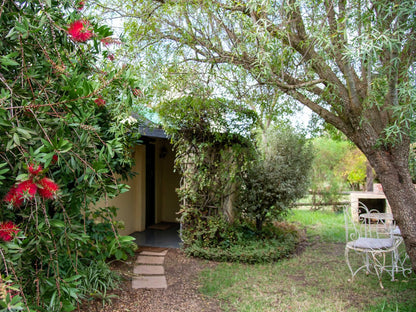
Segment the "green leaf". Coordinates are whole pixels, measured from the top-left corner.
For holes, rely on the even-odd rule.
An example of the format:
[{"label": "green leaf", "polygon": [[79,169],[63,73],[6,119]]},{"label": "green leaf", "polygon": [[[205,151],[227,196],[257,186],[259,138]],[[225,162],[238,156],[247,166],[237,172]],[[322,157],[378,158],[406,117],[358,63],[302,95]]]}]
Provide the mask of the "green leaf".
[{"label": "green leaf", "polygon": [[135,240],[135,238],[131,236],[121,236],[120,238],[119,236],[119,241],[122,242],[130,242]]},{"label": "green leaf", "polygon": [[[0,171],[0,179],[4,179],[5,178],[1,176],[2,175],[9,171],[9,168],[3,168],[5,169],[1,169]],[[5,167],[3,166],[8,164],[6,163],[2,163],[4,164],[0,164],[0,168]]]},{"label": "green leaf", "polygon": [[65,223],[61,220],[53,219],[49,221],[51,225],[51,226],[59,228],[65,228]]},{"label": "green leaf", "polygon": [[121,250],[117,249],[114,254],[114,256],[117,257],[115,258],[119,260],[123,258],[124,254]]},{"label": "green leaf", "polygon": [[48,141],[42,138],[41,137],[41,141],[46,149],[46,150],[43,151],[47,151],[54,150],[54,146]]},{"label": "green leaf", "polygon": [[19,66],[20,64],[16,61],[13,59],[16,58],[19,54],[19,53],[15,51],[7,55],[1,57],[0,59],[0,63],[5,66]]},{"label": "green leaf", "polygon": [[69,283],[77,280],[83,276],[81,275],[75,275],[64,279],[65,282]]},{"label": "green leaf", "polygon": [[4,56],[2,57],[1,57],[0,61],[2,65],[7,66],[19,66],[19,63],[15,61]]},{"label": "green leaf", "polygon": [[17,33],[15,29],[15,27],[14,27],[12,28],[11,28],[6,36],[6,38],[11,38],[9,39],[13,40],[17,37]]},{"label": "green leaf", "polygon": [[72,144],[67,140],[61,140],[58,145],[58,150],[59,148],[60,153],[65,153],[72,149]]},{"label": "green leaf", "polygon": [[21,248],[20,246],[15,243],[11,242],[8,242],[7,245],[9,249],[11,249],[20,250]]},{"label": "green leaf", "polygon": [[6,127],[11,127],[12,125],[13,124],[9,121],[5,119],[0,119],[0,125]]},{"label": "green leaf", "polygon": [[6,149],[6,151],[8,151],[14,148],[15,146],[13,138],[11,139],[7,142]]},{"label": "green leaf", "polygon": [[20,146],[20,139],[17,133],[14,133],[13,136],[13,140],[17,146]]},{"label": "green leaf", "polygon": [[2,163],[1,165],[0,163],[0,168],[2,168],[8,165],[8,163]]},{"label": "green leaf", "polygon": [[63,303],[62,310],[66,312],[68,312],[72,311],[76,309],[76,306],[75,306],[70,302],[66,300]]},{"label": "green leaf", "polygon": [[31,133],[32,134],[36,134],[36,132],[28,129],[25,129],[21,127],[17,127],[16,130],[18,132],[23,135],[26,139],[31,139],[32,137]]},{"label": "green leaf", "polygon": [[47,168],[49,167],[50,163],[51,163],[53,158],[53,153],[51,157],[48,157],[52,154],[47,154],[45,158],[46,160],[44,163],[44,167]]},{"label": "green leaf", "polygon": [[29,179],[28,178],[28,174],[26,173],[21,173],[23,174],[19,174],[16,178],[17,181],[21,181]]},{"label": "green leaf", "polygon": [[17,305],[19,303],[19,305],[22,305],[21,307],[17,308],[19,307],[14,306],[13,309],[17,309],[18,308],[18,310],[22,310],[24,308],[22,307],[23,305],[24,304],[20,302],[22,299],[22,297],[21,297],[17,295],[13,297],[11,303],[13,305]]},{"label": "green leaf", "polygon": [[[51,309],[54,305],[55,307],[55,299],[57,295],[57,291],[54,291],[52,295],[50,301],[49,306]],[[47,281],[48,283],[50,282],[48,281]]]},{"label": "green leaf", "polygon": [[107,147],[109,154],[111,157],[112,159],[114,157],[114,153],[112,149],[110,144],[108,144]]}]

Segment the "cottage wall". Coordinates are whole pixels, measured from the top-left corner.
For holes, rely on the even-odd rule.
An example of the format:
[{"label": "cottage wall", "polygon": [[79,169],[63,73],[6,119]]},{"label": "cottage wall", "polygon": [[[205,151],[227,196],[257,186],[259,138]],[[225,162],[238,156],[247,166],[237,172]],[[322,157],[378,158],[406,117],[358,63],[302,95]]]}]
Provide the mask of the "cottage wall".
[{"label": "cottage wall", "polygon": [[[125,228],[119,231],[121,235],[127,235],[137,231],[143,231],[145,228],[145,174],[135,174],[137,175],[127,181],[122,182],[130,186],[130,190],[106,202],[104,200],[98,203],[97,207],[110,206],[114,206],[118,208],[116,220],[122,222]],[[132,170],[137,173],[141,173],[145,172],[145,148],[142,144],[135,147],[133,154],[135,161],[135,166]]]},{"label": "cottage wall", "polygon": [[[118,232],[122,235],[128,235],[137,231],[144,231],[146,228],[146,145],[139,145],[135,147],[133,155],[135,159],[135,166],[132,170],[137,173],[133,178],[123,182],[131,186],[129,191],[107,201],[103,200],[97,204],[97,207],[114,206],[118,208],[116,220],[124,223],[124,228]],[[173,170],[175,155],[167,139],[158,139],[154,141],[155,147],[155,223],[162,222],[177,222],[179,207],[179,201],[176,192],[176,188],[179,187],[180,175]]]}]

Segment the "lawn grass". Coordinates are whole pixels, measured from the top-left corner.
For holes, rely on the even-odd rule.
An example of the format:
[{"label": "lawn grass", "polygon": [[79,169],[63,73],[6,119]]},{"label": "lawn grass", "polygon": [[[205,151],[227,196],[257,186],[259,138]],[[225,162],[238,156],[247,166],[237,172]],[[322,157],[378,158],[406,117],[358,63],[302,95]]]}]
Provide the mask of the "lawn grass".
[{"label": "lawn grass", "polygon": [[306,228],[308,237],[311,239],[318,240],[324,242],[330,242],[341,243],[345,242],[344,216],[343,213],[335,213],[330,210],[314,210],[316,211],[301,209],[293,209],[289,214],[287,221],[297,224],[301,228]]},{"label": "lawn grass", "polygon": [[288,218],[292,222],[296,222],[299,226],[306,227],[309,244],[303,252],[290,258],[276,263],[257,265],[249,265],[234,263],[220,263],[215,269],[203,271],[201,275],[201,292],[209,296],[218,298],[223,302],[223,311],[298,311],[319,312],[326,311],[371,312],[416,311],[416,279],[413,274],[410,279],[399,275],[397,281],[391,282],[388,274],[383,275],[384,291],[379,287],[377,279],[373,274],[368,276],[363,272],[358,274],[353,281],[349,283],[350,273],[345,263],[344,252],[345,235],[343,229],[343,215],[325,211],[317,211],[297,210]]}]

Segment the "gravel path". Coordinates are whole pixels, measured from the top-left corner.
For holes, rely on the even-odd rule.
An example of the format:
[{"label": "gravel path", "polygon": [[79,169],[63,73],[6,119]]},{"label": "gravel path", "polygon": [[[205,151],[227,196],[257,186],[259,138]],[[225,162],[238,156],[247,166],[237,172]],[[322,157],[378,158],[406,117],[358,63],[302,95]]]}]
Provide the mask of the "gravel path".
[{"label": "gravel path", "polygon": [[[103,307],[101,300],[93,303],[87,306],[85,304],[80,311],[85,312],[145,312],[149,311],[154,312],[214,312],[221,311],[220,302],[214,299],[206,297],[199,293],[198,273],[205,268],[215,267],[215,263],[193,258],[186,257],[182,251],[178,249],[169,249],[164,262],[165,273],[168,285],[167,289],[133,289],[131,285],[131,279],[124,282],[120,288],[114,292],[119,298],[113,299],[111,304]],[[133,265],[126,265],[117,267],[116,269],[131,274]]]}]

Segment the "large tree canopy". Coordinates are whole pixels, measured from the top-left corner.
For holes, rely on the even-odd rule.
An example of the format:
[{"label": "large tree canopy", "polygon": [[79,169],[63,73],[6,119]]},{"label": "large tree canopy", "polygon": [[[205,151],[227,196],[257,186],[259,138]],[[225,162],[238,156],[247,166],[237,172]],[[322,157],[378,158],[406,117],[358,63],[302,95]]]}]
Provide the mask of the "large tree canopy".
[{"label": "large tree canopy", "polygon": [[[123,1],[118,10],[120,14],[131,18],[126,28],[127,32],[135,47],[166,64],[172,63],[183,72],[190,68],[202,69],[198,75],[181,76],[196,79],[206,79],[209,74],[228,79],[233,71],[243,71],[260,85],[265,85],[288,96],[307,107],[341,131],[361,149],[377,173],[403,235],[408,252],[416,270],[416,192],[409,175],[408,164],[409,145],[414,124],[415,91],[416,21],[416,7],[413,0],[396,1],[386,0],[373,1],[369,0],[270,0],[266,1],[252,0],[237,1],[229,0],[175,0],[143,1]],[[177,78],[179,71],[172,71]]]}]

